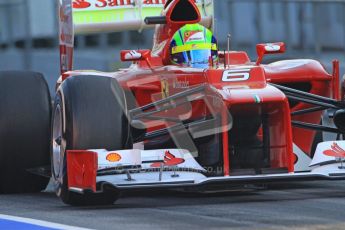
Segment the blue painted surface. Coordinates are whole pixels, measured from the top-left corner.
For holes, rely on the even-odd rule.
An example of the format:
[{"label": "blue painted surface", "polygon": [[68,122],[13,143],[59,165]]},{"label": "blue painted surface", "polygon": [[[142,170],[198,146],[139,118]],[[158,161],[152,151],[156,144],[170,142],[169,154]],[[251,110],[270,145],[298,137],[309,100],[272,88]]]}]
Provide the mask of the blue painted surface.
[{"label": "blue painted surface", "polygon": [[2,219],[0,219],[0,229],[3,230],[54,230],[56,229],[45,227],[44,227],[36,225],[30,224],[14,221]]}]

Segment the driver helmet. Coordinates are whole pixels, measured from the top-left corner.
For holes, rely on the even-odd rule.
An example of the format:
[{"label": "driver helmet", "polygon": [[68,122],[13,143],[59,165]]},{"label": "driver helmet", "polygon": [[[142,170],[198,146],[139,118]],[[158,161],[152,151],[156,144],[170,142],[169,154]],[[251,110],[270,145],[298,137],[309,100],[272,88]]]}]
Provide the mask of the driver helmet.
[{"label": "driver helmet", "polygon": [[218,52],[217,41],[210,30],[199,24],[187,24],[178,30],[174,35],[171,42],[170,47],[170,57],[172,64],[190,67],[195,68],[207,68],[211,65],[216,65],[218,62]]}]

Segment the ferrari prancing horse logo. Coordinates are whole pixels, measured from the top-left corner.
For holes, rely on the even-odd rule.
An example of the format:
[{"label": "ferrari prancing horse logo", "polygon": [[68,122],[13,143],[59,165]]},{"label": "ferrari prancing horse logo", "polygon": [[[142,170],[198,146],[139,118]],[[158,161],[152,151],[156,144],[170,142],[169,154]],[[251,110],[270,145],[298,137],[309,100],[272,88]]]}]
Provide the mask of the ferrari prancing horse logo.
[{"label": "ferrari prancing horse logo", "polygon": [[163,79],[161,82],[162,100],[163,99],[164,99],[168,97],[169,97],[169,84],[167,79]]}]

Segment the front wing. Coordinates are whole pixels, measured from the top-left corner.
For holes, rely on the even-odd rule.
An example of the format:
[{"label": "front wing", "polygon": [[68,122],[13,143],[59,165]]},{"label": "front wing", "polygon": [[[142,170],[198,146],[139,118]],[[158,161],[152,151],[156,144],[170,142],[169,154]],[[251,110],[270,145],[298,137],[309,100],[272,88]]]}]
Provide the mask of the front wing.
[{"label": "front wing", "polygon": [[[67,151],[68,182],[69,190],[80,193],[89,192],[102,192],[105,187],[120,190],[155,188],[179,188],[194,187],[212,185],[229,185],[262,184],[276,182],[318,180],[345,180],[345,167],[342,166],[342,159],[326,156],[322,153],[336,143],[341,146],[345,145],[344,141],[321,143],[310,166],[310,171],[306,172],[282,173],[268,170],[259,175],[229,176],[224,176],[208,177],[208,169],[200,166],[194,158],[192,154],[186,150],[177,149],[155,150],[148,151],[140,150],[129,150],[113,151],[109,152],[105,150]],[[322,154],[322,160],[320,160]]]}]

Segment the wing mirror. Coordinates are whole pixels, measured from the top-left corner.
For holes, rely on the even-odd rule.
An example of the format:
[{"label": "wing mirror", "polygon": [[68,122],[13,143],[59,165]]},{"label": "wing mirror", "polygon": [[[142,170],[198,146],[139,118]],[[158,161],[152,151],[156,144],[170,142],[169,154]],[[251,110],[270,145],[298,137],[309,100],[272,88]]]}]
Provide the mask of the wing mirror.
[{"label": "wing mirror", "polygon": [[121,61],[125,62],[130,61],[134,61],[132,62],[138,61],[142,61],[147,60],[151,53],[151,51],[149,50],[123,50],[120,52],[121,60]]},{"label": "wing mirror", "polygon": [[257,62],[256,60],[256,65],[260,65],[265,55],[270,54],[275,54],[284,53],[286,49],[285,47],[285,43],[281,42],[277,43],[269,43],[259,44],[256,46],[258,57]]}]

